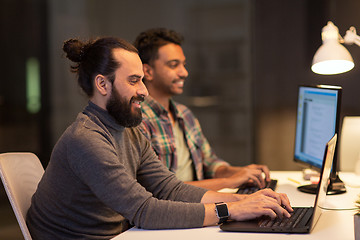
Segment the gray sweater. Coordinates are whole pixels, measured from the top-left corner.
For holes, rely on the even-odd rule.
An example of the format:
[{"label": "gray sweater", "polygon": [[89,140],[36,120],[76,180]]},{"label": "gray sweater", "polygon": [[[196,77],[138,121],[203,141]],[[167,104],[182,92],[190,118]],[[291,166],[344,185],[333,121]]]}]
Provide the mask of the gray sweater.
[{"label": "gray sweater", "polygon": [[55,146],[48,166],[32,199],[32,203],[27,215],[27,223],[33,239],[109,239],[127,229],[130,224],[142,228],[153,229],[202,227],[205,213],[203,204],[199,203],[206,190],[188,185],[180,181],[158,160],[149,143],[137,128],[125,128],[121,126],[105,111],[89,101],[88,106],[78,116],[76,120],[64,133]]}]

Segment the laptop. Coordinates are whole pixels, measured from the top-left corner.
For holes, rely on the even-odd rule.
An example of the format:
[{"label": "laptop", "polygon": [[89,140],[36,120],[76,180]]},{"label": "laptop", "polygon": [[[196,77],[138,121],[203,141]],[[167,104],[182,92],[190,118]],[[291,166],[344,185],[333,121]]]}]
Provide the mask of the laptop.
[{"label": "laptop", "polygon": [[289,218],[278,219],[272,220],[267,217],[262,217],[246,221],[230,221],[223,223],[220,227],[223,231],[242,232],[253,232],[276,233],[310,233],[313,229],[318,221],[322,213],[322,207],[325,200],[328,186],[329,179],[333,161],[334,154],[337,138],[337,133],[327,142],[325,149],[319,183],[317,190],[315,202],[313,207],[293,207],[294,211]]}]

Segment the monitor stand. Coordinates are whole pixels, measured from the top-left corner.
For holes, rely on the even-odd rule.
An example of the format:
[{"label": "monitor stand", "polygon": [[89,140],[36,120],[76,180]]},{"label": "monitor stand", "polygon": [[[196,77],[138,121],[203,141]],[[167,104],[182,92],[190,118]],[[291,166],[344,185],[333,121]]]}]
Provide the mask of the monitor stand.
[{"label": "monitor stand", "polygon": [[[327,195],[332,195],[341,194],[346,192],[346,189],[344,184],[337,174],[335,178],[330,178],[330,182],[328,186]],[[316,194],[317,192],[317,190],[318,184],[311,184],[307,185],[303,185],[298,187],[297,189],[302,192],[312,194]]]}]

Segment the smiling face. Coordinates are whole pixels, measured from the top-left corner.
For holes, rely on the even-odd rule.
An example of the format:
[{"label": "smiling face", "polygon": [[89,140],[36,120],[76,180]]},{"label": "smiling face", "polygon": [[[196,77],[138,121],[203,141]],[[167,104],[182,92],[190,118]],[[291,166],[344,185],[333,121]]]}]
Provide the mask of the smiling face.
[{"label": "smiling face", "polygon": [[185,67],[185,63],[186,59],[183,52],[181,46],[172,43],[168,43],[158,49],[158,58],[154,60],[151,64],[147,64],[148,70],[146,70],[145,77],[147,81],[147,84],[151,85],[149,89],[151,95],[154,96],[168,97],[169,98],[175,95],[183,94],[183,88],[185,80],[188,75],[188,73]]},{"label": "smiling face", "polygon": [[120,63],[120,67],[115,72],[115,79],[112,85],[111,95],[106,104],[106,108],[110,115],[112,115],[119,123],[121,125],[125,127],[134,127],[141,123],[142,117],[140,104],[148,94],[148,92],[142,81],[143,75],[142,63],[139,57],[136,53],[131,52],[121,49],[114,49],[113,54],[117,62]]}]

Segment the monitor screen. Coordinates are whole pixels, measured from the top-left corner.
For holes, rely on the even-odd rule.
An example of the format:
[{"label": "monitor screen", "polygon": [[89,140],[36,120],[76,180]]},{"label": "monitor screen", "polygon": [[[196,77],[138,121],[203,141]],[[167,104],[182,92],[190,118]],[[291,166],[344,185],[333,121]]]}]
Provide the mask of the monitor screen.
[{"label": "monitor screen", "polygon": [[341,91],[341,87],[337,86],[318,85],[316,86],[299,86],[296,126],[294,159],[298,162],[304,163],[308,166],[312,167],[316,169],[321,169],[323,161],[324,151],[326,144],[332,137],[336,133],[338,133],[340,108]]}]

